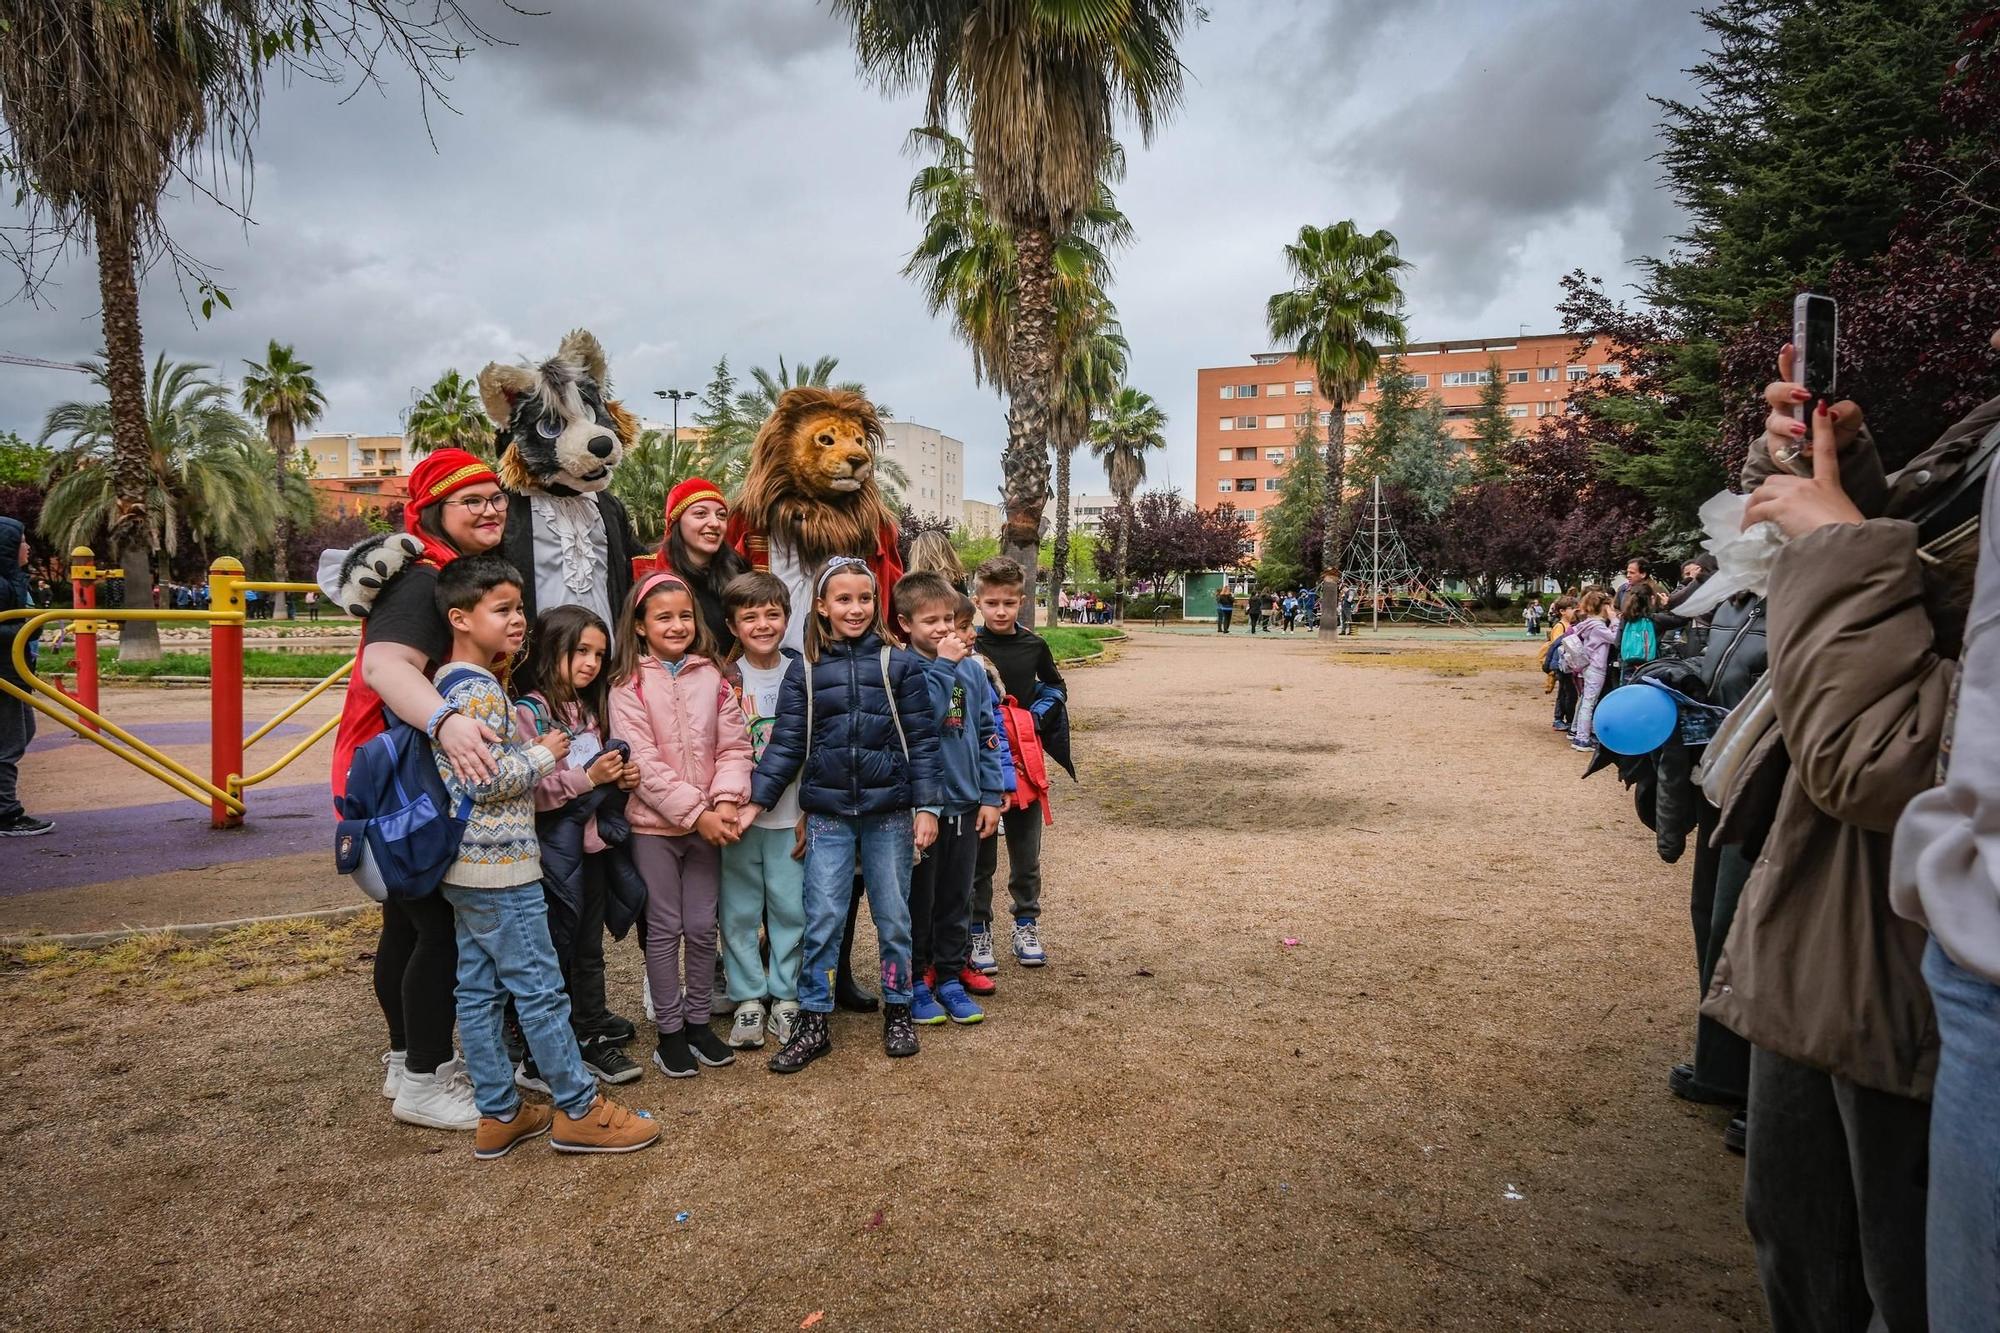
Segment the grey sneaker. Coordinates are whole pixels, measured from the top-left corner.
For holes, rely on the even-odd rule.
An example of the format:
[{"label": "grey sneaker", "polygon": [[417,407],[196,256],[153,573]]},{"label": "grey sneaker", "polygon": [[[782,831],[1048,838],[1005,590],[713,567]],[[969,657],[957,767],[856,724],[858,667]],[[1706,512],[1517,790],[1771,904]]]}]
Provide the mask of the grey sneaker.
[{"label": "grey sneaker", "polygon": [[1027,918],[1017,918],[1012,931],[1012,949],[1018,965],[1025,967],[1041,967],[1047,962],[1046,955],[1039,937],[1037,921]]},{"label": "grey sneaker", "polygon": [[789,1043],[798,1030],[800,1008],[797,1001],[780,1001],[773,1003],[767,1022],[768,1031],[781,1047]]},{"label": "grey sneaker", "polygon": [[0,837],[24,837],[41,835],[49,833],[55,828],[53,822],[30,816],[24,812],[4,821],[0,821]]},{"label": "grey sneaker", "polygon": [[761,1048],[764,1043],[764,1033],[766,1014],[761,1002],[753,1000],[744,1002],[737,1007],[727,1043],[731,1048],[742,1049]]},{"label": "grey sneaker", "polygon": [[976,925],[970,930],[969,964],[974,970],[990,975],[999,971],[995,953],[991,927]]}]

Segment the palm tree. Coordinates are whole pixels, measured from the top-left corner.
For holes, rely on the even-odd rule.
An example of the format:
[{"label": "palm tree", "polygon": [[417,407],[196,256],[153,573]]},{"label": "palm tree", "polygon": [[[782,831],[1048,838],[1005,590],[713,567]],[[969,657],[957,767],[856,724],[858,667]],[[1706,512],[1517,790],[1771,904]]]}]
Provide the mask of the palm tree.
[{"label": "palm tree", "polygon": [[[822,356],[810,362],[802,359],[789,366],[783,357],[779,358],[776,374],[760,366],[750,371],[753,387],[740,392],[737,397],[737,409],[740,416],[749,423],[751,437],[776,407],[778,398],[789,388],[810,386],[836,388],[867,396],[866,386],[855,380],[832,381],[832,376],[840,363],[838,357]],[[874,404],[878,416],[887,419],[894,414],[880,402]]]},{"label": "palm tree", "polygon": [[671,430],[651,429],[645,430],[611,475],[610,490],[623,502],[631,516],[638,537],[650,548],[663,540],[666,499],[672,488],[690,477],[705,476],[728,488],[712,461],[705,438],[688,432],[676,438]]},{"label": "palm tree", "polygon": [[965,116],[981,201],[1011,234],[1017,275],[1006,350],[1010,437],[1002,458],[1007,516],[1000,546],[1034,577],[1042,516],[1049,496],[1049,411],[1056,368],[1054,245],[1096,197],[1119,109],[1129,112],[1146,142],[1182,96],[1183,69],[1174,50],[1181,31],[1200,10],[1191,0],[835,0],[833,10],[850,21],[861,66],[891,93],[924,89],[929,124],[943,127],[954,108]]},{"label": "palm tree", "polygon": [[[309,484],[294,474],[283,476],[279,491],[272,488],[273,454],[252,423],[233,408],[231,391],[198,363],[169,363],[161,355],[152,368],[144,404],[150,450],[142,495],[149,577],[152,551],[163,550],[170,561],[179,554],[182,529],[197,541],[205,563],[209,552],[248,554],[268,543],[279,521],[309,520],[312,502]],[[115,411],[107,399],[61,403],[49,411],[37,443],[44,446],[61,437],[45,476],[47,492],[40,520],[41,530],[61,548],[93,543],[113,524],[124,501],[117,476]],[[109,373],[101,362],[89,362],[92,381],[108,389]]]},{"label": "palm tree", "polygon": [[1146,452],[1165,448],[1166,415],[1151,396],[1129,386],[1120,386],[1090,428],[1090,444],[1093,455],[1104,465],[1109,483],[1118,500],[1120,520],[1116,557],[1117,601],[1121,618],[1125,595],[1128,551],[1127,544],[1133,516],[1133,496],[1146,477]]},{"label": "palm tree", "polygon": [[1067,578],[1070,550],[1071,463],[1075,452],[1090,431],[1093,416],[1118,392],[1126,370],[1129,347],[1111,303],[1092,284],[1072,283],[1059,307],[1057,341],[1061,351],[1051,413],[1051,430],[1056,466],[1056,521],[1052,552],[1051,593],[1058,596]]},{"label": "palm tree", "polygon": [[[1401,343],[1408,335],[1401,316],[1402,294],[1398,275],[1409,263],[1398,255],[1396,238],[1384,229],[1366,235],[1349,219],[1326,227],[1302,226],[1296,241],[1284,249],[1294,280],[1293,289],[1269,297],[1266,320],[1273,340],[1291,345],[1297,358],[1312,370],[1319,394],[1332,405],[1325,457],[1326,483],[1322,586],[1323,605],[1328,585],[1339,582],[1338,514],[1344,502],[1345,410],[1377,373],[1383,344]],[[1322,618],[1321,637],[1332,637],[1333,620]]]},{"label": "palm tree", "polygon": [[424,454],[446,447],[459,447],[491,461],[496,427],[486,413],[474,381],[448,369],[411,408],[406,423],[406,437],[414,454]]},{"label": "palm tree", "polygon": [[[314,367],[298,360],[291,346],[269,342],[265,363],[245,362],[248,369],[241,391],[242,409],[265,420],[266,437],[272,451],[277,492],[282,496],[292,465],[292,452],[298,429],[314,426],[326,408],[325,398],[312,372]],[[275,581],[290,581],[289,554],[294,525],[281,503],[279,510],[277,534],[273,547]],[[288,594],[279,593],[274,612],[280,619],[286,615]]]}]

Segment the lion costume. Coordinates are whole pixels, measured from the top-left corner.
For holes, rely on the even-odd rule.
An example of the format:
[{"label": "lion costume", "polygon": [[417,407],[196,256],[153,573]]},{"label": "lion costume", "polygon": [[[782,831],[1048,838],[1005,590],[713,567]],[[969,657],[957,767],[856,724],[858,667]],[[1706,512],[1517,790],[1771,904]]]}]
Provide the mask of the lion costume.
[{"label": "lion costume", "polygon": [[849,555],[866,560],[876,576],[879,597],[886,603],[902,575],[897,518],[882,496],[875,473],[875,453],[884,435],[874,407],[857,392],[807,385],[784,391],[753,444],[748,472],[729,518],[724,538],[757,569],[772,573],[786,583],[794,608],[784,644],[802,651],[805,618],[811,614],[813,573],[829,556]]}]

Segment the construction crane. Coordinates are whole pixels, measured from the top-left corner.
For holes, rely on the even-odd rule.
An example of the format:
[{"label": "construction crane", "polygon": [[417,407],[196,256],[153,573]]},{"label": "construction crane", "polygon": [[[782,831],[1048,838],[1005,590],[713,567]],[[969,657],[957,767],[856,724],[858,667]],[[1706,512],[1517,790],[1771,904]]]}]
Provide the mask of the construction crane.
[{"label": "construction crane", "polygon": [[92,368],[82,363],[57,361],[0,350],[0,364],[13,365],[34,368],[68,371],[87,374],[91,373]]}]

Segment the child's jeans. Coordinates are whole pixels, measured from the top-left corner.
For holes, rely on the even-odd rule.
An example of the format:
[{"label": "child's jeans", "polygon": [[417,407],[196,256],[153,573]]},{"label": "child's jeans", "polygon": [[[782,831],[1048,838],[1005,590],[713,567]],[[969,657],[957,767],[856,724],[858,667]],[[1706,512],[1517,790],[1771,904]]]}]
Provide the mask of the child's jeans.
[{"label": "child's jeans", "polygon": [[885,1004],[909,1005],[912,993],[909,891],[913,852],[913,812],[907,809],[874,816],[843,817],[808,814],[807,819],[804,956],[798,986],[798,1002],[806,1012],[829,1013],[833,1008],[832,991],[858,859],[877,935]]},{"label": "child's jeans", "polygon": [[696,834],[672,836],[635,834],[630,841],[634,863],[647,887],[645,964],[660,1033],[671,1034],[710,1020],[717,951],[717,900],[719,885],[718,850]]},{"label": "child's jeans", "polygon": [[1927,1208],[1928,1302],[1933,1328],[1948,1329],[1991,1327],[1996,1293],[2000,1293],[2000,1120],[1992,1110],[2000,1101],[2000,987],[1955,964],[1933,937],[1926,947],[1922,970],[1933,997],[1942,1044],[1931,1114]]},{"label": "child's jeans", "polygon": [[[1008,888],[1012,914],[1016,919],[1039,920],[1041,888],[1040,857],[1043,829],[1043,811],[1039,802],[1025,810],[1009,808],[1003,812],[1002,829],[1007,848],[1009,864]],[[979,841],[971,903],[971,922],[987,928],[993,919],[993,882],[997,869],[999,836]]]},{"label": "child's jeans", "polygon": [[[729,999],[736,1004],[768,997],[784,1001],[797,1000],[805,924],[804,864],[792,858],[795,836],[794,829],[751,826],[739,842],[722,849],[720,917]],[[758,943],[760,922],[769,941],[769,973]]]},{"label": "child's jeans", "polygon": [[502,1015],[508,996],[513,997],[524,1039],[557,1107],[574,1118],[586,1114],[598,1095],[596,1082],[584,1067],[570,1024],[570,1007],[548,928],[544,888],[537,882],[509,888],[468,888],[446,885],[442,891],[453,907],[458,954],[456,1000],[460,1037],[480,1114],[498,1116],[510,1114],[521,1102],[502,1037]]},{"label": "child's jeans", "polygon": [[976,812],[940,815],[938,837],[913,869],[911,881],[912,964],[919,978],[927,967],[935,967],[939,983],[953,979],[967,963],[969,919],[974,872],[981,842],[976,833]]}]

